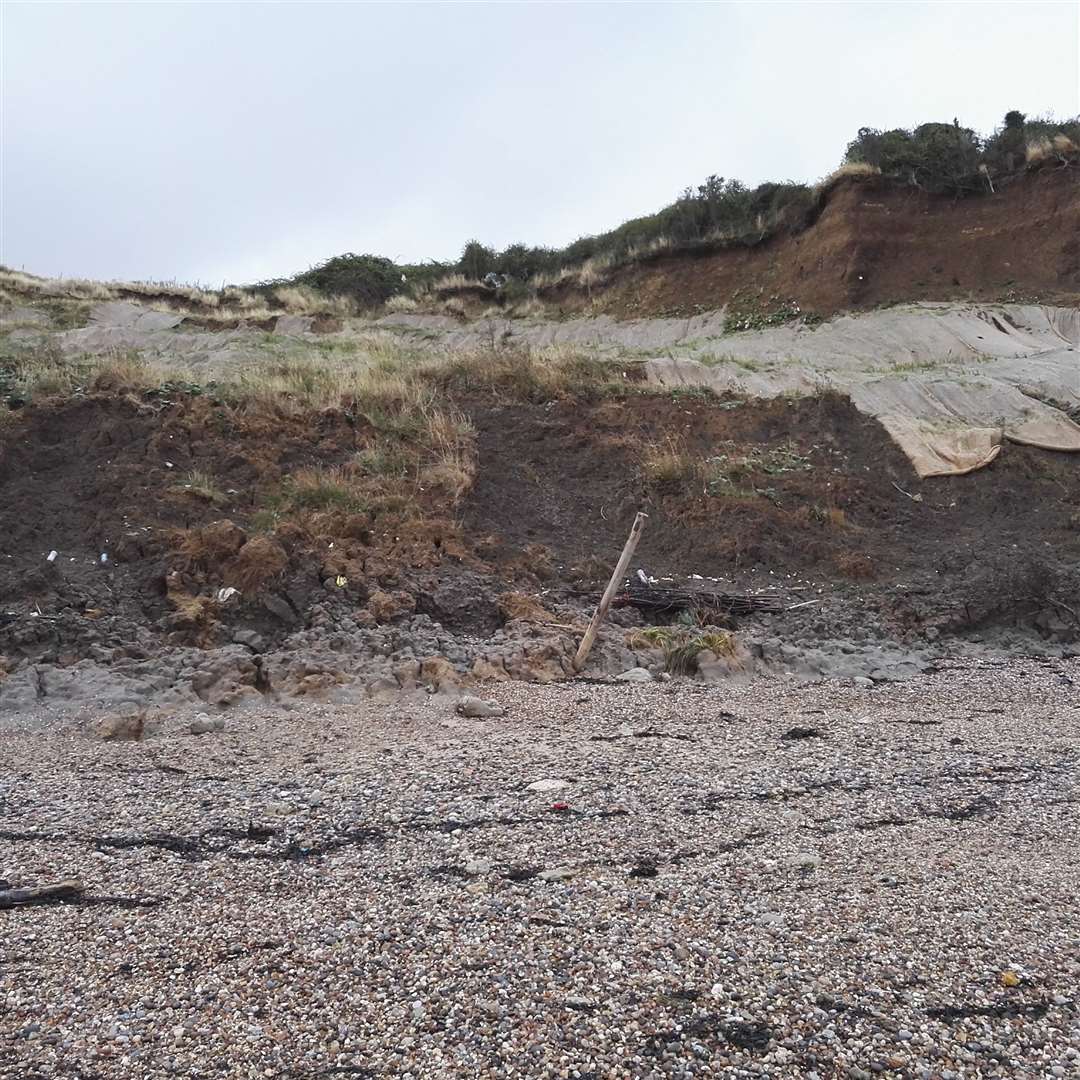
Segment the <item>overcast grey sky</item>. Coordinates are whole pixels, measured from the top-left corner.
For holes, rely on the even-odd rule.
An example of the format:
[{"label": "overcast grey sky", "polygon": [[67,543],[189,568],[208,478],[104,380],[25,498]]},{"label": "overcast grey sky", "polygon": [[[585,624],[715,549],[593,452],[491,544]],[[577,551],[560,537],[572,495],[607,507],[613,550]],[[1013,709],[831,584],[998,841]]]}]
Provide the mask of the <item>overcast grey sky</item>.
[{"label": "overcast grey sky", "polygon": [[1080,112],[1080,3],[934,3],[500,4],[6,3],[2,10],[2,263],[40,273],[105,278],[175,279],[216,285],[288,274],[341,251],[374,252],[404,261],[455,257],[470,236],[500,247],[515,241],[558,245],[657,209],[712,172],[754,183],[769,179],[813,180],[833,169],[859,126],[889,127],[952,119],[988,132],[1010,108],[1062,117]]}]

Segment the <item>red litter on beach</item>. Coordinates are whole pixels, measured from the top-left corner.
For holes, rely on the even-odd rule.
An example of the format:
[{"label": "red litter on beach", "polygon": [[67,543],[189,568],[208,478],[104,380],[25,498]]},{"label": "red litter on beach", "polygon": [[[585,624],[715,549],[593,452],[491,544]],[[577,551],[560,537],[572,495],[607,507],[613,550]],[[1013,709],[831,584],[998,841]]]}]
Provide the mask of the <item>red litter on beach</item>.
[{"label": "red litter on beach", "polygon": [[551,805],[551,810],[554,812],[565,812],[569,810],[569,804],[564,802],[556,802]]}]

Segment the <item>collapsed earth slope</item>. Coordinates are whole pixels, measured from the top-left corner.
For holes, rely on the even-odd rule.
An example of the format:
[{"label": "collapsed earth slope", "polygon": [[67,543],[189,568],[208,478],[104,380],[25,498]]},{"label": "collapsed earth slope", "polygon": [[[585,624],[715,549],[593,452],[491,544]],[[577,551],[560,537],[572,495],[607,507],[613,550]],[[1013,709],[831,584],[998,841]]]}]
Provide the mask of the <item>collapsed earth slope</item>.
[{"label": "collapsed earth slope", "polygon": [[[91,303],[58,291],[7,297],[0,338],[0,708],[213,705],[304,695],[332,698],[568,675],[577,637],[637,509],[651,514],[636,564],[651,574],[779,595],[786,610],[729,626],[643,628],[637,612],[617,612],[597,647],[588,672],[604,676],[639,666],[723,675],[763,669],[884,679],[914,673],[948,650],[1070,651],[1080,636],[1080,455],[1015,444],[975,475],[921,479],[883,426],[833,390],[812,384],[762,395],[754,386],[786,370],[780,341],[853,342],[841,363],[861,378],[917,367],[920,379],[958,363],[950,348],[906,358],[869,315],[818,328],[794,307],[824,311],[925,296],[1018,294],[1056,326],[1074,325],[1076,304],[1051,309],[1033,302],[1080,295],[1076,250],[1080,209],[1073,172],[1040,171],[990,199],[950,202],[864,183],[838,186],[813,230],[747,251],[666,260],[620,272],[590,303],[607,317],[569,320],[322,319],[289,314],[208,326],[160,301]],[[713,387],[655,377],[659,360],[734,374]],[[626,323],[610,315],[717,307],[716,315]],[[972,319],[966,307],[940,305],[939,328]],[[720,345],[691,339],[713,321],[719,328]],[[658,349],[619,343],[636,332],[665,345]],[[1006,358],[1020,380],[1025,355]],[[1073,338],[1062,336],[1064,375]]]}]

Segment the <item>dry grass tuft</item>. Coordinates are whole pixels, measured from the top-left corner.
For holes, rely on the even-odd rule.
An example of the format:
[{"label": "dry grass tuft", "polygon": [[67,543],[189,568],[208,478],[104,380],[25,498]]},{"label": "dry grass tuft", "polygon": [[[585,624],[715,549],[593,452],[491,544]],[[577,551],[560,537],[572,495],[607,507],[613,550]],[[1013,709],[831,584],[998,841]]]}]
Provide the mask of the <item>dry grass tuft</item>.
[{"label": "dry grass tuft", "polygon": [[698,671],[698,658],[702,652],[710,652],[719,657],[734,657],[738,648],[738,639],[728,630],[713,628],[698,631],[682,626],[656,626],[633,631],[627,638],[627,646],[633,650],[660,650],[664,656],[665,670],[671,674],[692,675]]},{"label": "dry grass tuft", "polygon": [[435,293],[440,293],[445,291],[450,292],[464,288],[479,286],[479,282],[471,280],[461,273],[452,273],[434,282],[432,288]]},{"label": "dry grass tuft", "polygon": [[272,296],[284,309],[288,314],[301,314],[312,310],[319,302],[321,298],[314,290],[301,286],[282,286],[273,290]]},{"label": "dry grass tuft", "polygon": [[466,395],[482,393],[501,400],[544,402],[552,400],[594,398],[622,388],[617,369],[607,362],[566,347],[554,347],[541,350],[517,349],[479,350],[446,354],[419,368],[419,374],[426,382],[442,391]]},{"label": "dry grass tuft", "polygon": [[1026,150],[1026,161],[1030,164],[1039,163],[1048,160],[1054,156],[1054,149],[1053,144],[1050,139],[1046,137],[1038,138],[1027,143]]},{"label": "dry grass tuft", "polygon": [[88,385],[92,391],[118,393],[142,390],[151,384],[158,372],[150,367],[145,358],[134,352],[130,352],[110,358],[94,369]]},{"label": "dry grass tuft", "polygon": [[[560,287],[579,287],[589,291],[595,286],[603,283],[607,277],[607,273],[615,263],[614,255],[602,255],[588,259],[579,266],[565,267],[553,273],[544,273],[534,276],[531,284],[537,293]],[[641,250],[633,248],[627,253],[625,261],[633,261],[641,256]],[[660,238],[655,242],[665,247],[669,242],[664,238]]]},{"label": "dry grass tuft", "polygon": [[399,294],[389,298],[384,305],[385,312],[390,313],[410,313],[416,311],[419,307],[417,300],[410,296],[403,294]]},{"label": "dry grass tuft", "polygon": [[524,593],[511,591],[501,594],[497,599],[497,605],[501,614],[506,621],[520,620],[540,624],[548,624],[556,622],[556,616],[545,608],[536,598]]},{"label": "dry grass tuft", "polygon": [[423,469],[418,477],[422,491],[434,489],[444,494],[451,505],[457,505],[471,489],[475,480],[476,470],[475,455],[463,447],[452,453],[446,453],[439,460]]},{"label": "dry grass tuft", "polygon": [[820,181],[816,187],[817,192],[822,193],[827,192],[844,180],[867,180],[881,175],[881,169],[877,166],[864,162],[848,162],[840,166]]},{"label": "dry grass tuft", "polygon": [[223,505],[228,502],[227,496],[220,488],[216,480],[212,474],[204,470],[192,469],[183,479],[181,486],[183,490],[209,503],[216,505]]},{"label": "dry grass tuft", "polygon": [[363,511],[369,507],[370,501],[356,471],[340,466],[323,468],[305,468],[290,475],[283,484],[282,495],[289,509],[304,511],[325,511],[340,510],[350,512]]},{"label": "dry grass tuft", "polygon": [[246,538],[244,531],[227,518],[199,528],[186,530],[178,534],[175,539],[178,553],[187,563],[189,567],[208,570],[218,567],[236,555],[244,545]]},{"label": "dry grass tuft", "polygon": [[529,296],[524,300],[510,307],[507,313],[511,318],[526,319],[542,319],[550,316],[547,306],[535,296]]},{"label": "dry grass tuft", "polygon": [[871,580],[876,577],[877,572],[873,560],[865,554],[857,552],[840,552],[834,556],[834,562],[839,573],[853,580],[862,581]]},{"label": "dry grass tuft", "polygon": [[1026,160],[1029,165],[1038,165],[1056,161],[1064,165],[1075,161],[1080,154],[1080,148],[1074,140],[1064,133],[1059,132],[1052,137],[1041,137],[1028,143],[1026,149]]},{"label": "dry grass tuft", "polygon": [[275,540],[266,536],[254,536],[243,545],[227,568],[227,583],[239,589],[246,594],[254,593],[285,570],[288,564],[288,557],[283,547]]},{"label": "dry grass tuft", "polygon": [[672,436],[647,444],[642,448],[641,463],[641,475],[648,485],[658,487],[673,487],[701,481],[703,464],[701,459],[688,453]]}]

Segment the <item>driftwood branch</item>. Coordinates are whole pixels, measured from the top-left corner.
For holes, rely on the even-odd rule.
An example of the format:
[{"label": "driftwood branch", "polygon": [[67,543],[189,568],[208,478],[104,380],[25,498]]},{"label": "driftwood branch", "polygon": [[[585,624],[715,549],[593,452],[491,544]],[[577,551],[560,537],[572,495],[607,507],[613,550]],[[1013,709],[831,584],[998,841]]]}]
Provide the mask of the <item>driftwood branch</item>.
[{"label": "driftwood branch", "polygon": [[637,545],[647,517],[646,513],[638,512],[625,545],[607,587],[583,637],[573,661],[573,666],[576,673],[581,671],[592,647],[599,628],[622,582]]},{"label": "driftwood branch", "polygon": [[77,880],[65,880],[59,882],[42,885],[17,888],[4,887],[0,889],[0,909],[10,908],[78,899],[82,896],[83,886]]}]

